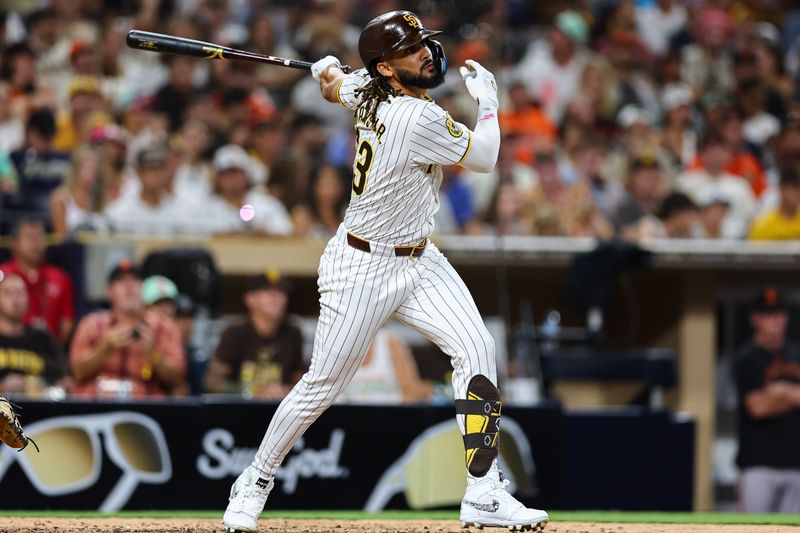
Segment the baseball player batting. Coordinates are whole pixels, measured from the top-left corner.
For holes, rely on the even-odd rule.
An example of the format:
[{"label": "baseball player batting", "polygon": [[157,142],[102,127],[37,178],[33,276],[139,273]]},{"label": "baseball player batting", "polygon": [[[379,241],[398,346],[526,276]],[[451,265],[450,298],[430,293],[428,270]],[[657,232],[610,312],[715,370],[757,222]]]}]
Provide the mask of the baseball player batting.
[{"label": "baseball player batting", "polygon": [[489,172],[496,163],[500,141],[497,113],[498,103],[494,76],[471,59],[461,70],[468,91],[479,103],[475,131],[455,121],[427,95],[427,90],[443,83],[447,64],[442,45],[432,38],[442,32],[425,29],[417,16],[409,11],[391,11],[372,20],[360,34],[359,51],[366,68],[345,75],[338,59],[328,55],[310,67],[325,99],[354,111],[357,132],[351,201],[336,235],[328,243],[320,261],[318,282],[321,309],[309,370],[277,408],[254,460],[234,482],[223,522],[229,532],[255,532],[279,465],[304,432],[335,400],[351,381],[377,332],[388,319],[395,318],[422,333],[452,358],[456,416],[464,438],[467,486],[460,510],[462,526],[492,526],[523,530],[542,530],[549,517],[545,511],[527,508],[509,494],[497,465],[499,420],[501,408],[496,372],[494,343],[465,284],[441,252],[429,240],[438,206],[443,165],[456,164],[474,171]]}]

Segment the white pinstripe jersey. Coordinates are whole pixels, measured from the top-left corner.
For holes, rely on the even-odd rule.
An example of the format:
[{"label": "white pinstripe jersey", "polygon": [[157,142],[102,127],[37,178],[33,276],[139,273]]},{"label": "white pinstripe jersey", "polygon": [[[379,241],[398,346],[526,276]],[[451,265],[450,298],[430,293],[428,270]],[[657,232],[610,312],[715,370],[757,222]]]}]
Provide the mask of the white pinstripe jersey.
[{"label": "white pinstripe jersey", "polygon": [[[464,160],[472,140],[472,132],[464,125],[453,120],[448,113],[432,101],[401,95],[380,104],[377,112],[378,124],[375,131],[357,120],[356,127],[357,134],[351,199],[344,218],[344,224],[350,232],[365,239],[395,245],[415,245],[433,233],[433,218],[439,207],[439,189],[442,179],[441,165],[457,164]],[[361,69],[346,77],[340,84],[338,90],[339,101],[348,109],[355,110],[359,101],[354,91],[369,81],[369,75],[365,69]]]}]

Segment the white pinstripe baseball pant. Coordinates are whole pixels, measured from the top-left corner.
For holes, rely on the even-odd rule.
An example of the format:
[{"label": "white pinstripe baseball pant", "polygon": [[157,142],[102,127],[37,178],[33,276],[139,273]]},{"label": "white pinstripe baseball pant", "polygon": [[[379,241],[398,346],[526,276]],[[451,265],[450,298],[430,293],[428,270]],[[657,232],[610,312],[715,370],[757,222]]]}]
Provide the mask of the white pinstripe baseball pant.
[{"label": "white pinstripe baseball pant", "polygon": [[[387,320],[393,317],[417,330],[436,344],[452,358],[454,398],[466,398],[466,386],[473,375],[482,374],[497,385],[494,343],[466,286],[445,257],[434,245],[429,243],[421,258],[395,257],[392,246],[370,243],[373,252],[369,253],[350,247],[346,242],[346,229],[342,226],[328,244],[320,261],[318,282],[321,312],[315,335],[312,359],[309,370],[281,403],[272,419],[252,465],[267,477],[273,476],[286,455],[305,431],[334,401],[347,386],[361,363],[376,333]],[[463,416],[458,415],[458,423],[464,433]]]}]

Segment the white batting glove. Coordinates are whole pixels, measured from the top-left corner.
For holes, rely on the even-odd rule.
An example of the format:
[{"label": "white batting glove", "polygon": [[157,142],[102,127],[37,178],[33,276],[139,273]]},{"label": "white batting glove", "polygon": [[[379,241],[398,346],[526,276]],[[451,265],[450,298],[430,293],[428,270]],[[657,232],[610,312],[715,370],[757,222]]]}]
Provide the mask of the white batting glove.
[{"label": "white batting glove", "polygon": [[468,91],[472,97],[478,101],[480,107],[497,109],[499,105],[497,94],[497,86],[493,74],[480,65],[478,62],[470,59],[465,61],[466,66],[463,66],[459,69]]},{"label": "white batting glove", "polygon": [[312,64],[311,69],[311,73],[315,80],[319,80],[320,75],[326,69],[331,66],[337,66],[341,68],[341,64],[338,58],[328,55]]}]

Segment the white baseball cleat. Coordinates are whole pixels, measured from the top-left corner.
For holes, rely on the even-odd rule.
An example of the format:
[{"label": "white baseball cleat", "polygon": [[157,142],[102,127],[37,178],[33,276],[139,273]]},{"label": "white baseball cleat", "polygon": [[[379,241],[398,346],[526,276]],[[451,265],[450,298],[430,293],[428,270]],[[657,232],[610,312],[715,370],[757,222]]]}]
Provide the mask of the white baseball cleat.
[{"label": "white baseball cleat", "polygon": [[486,527],[504,527],[511,530],[542,532],[550,517],[545,511],[527,508],[507,491],[508,480],[497,480],[487,475],[478,481],[468,485],[460,509],[460,519],[463,529],[473,526],[479,529]]},{"label": "white baseball cleat", "polygon": [[262,478],[253,466],[248,466],[239,476],[232,486],[228,505],[223,517],[223,525],[226,531],[232,533],[256,533],[258,518],[263,510],[269,494],[274,485],[274,478]]}]

